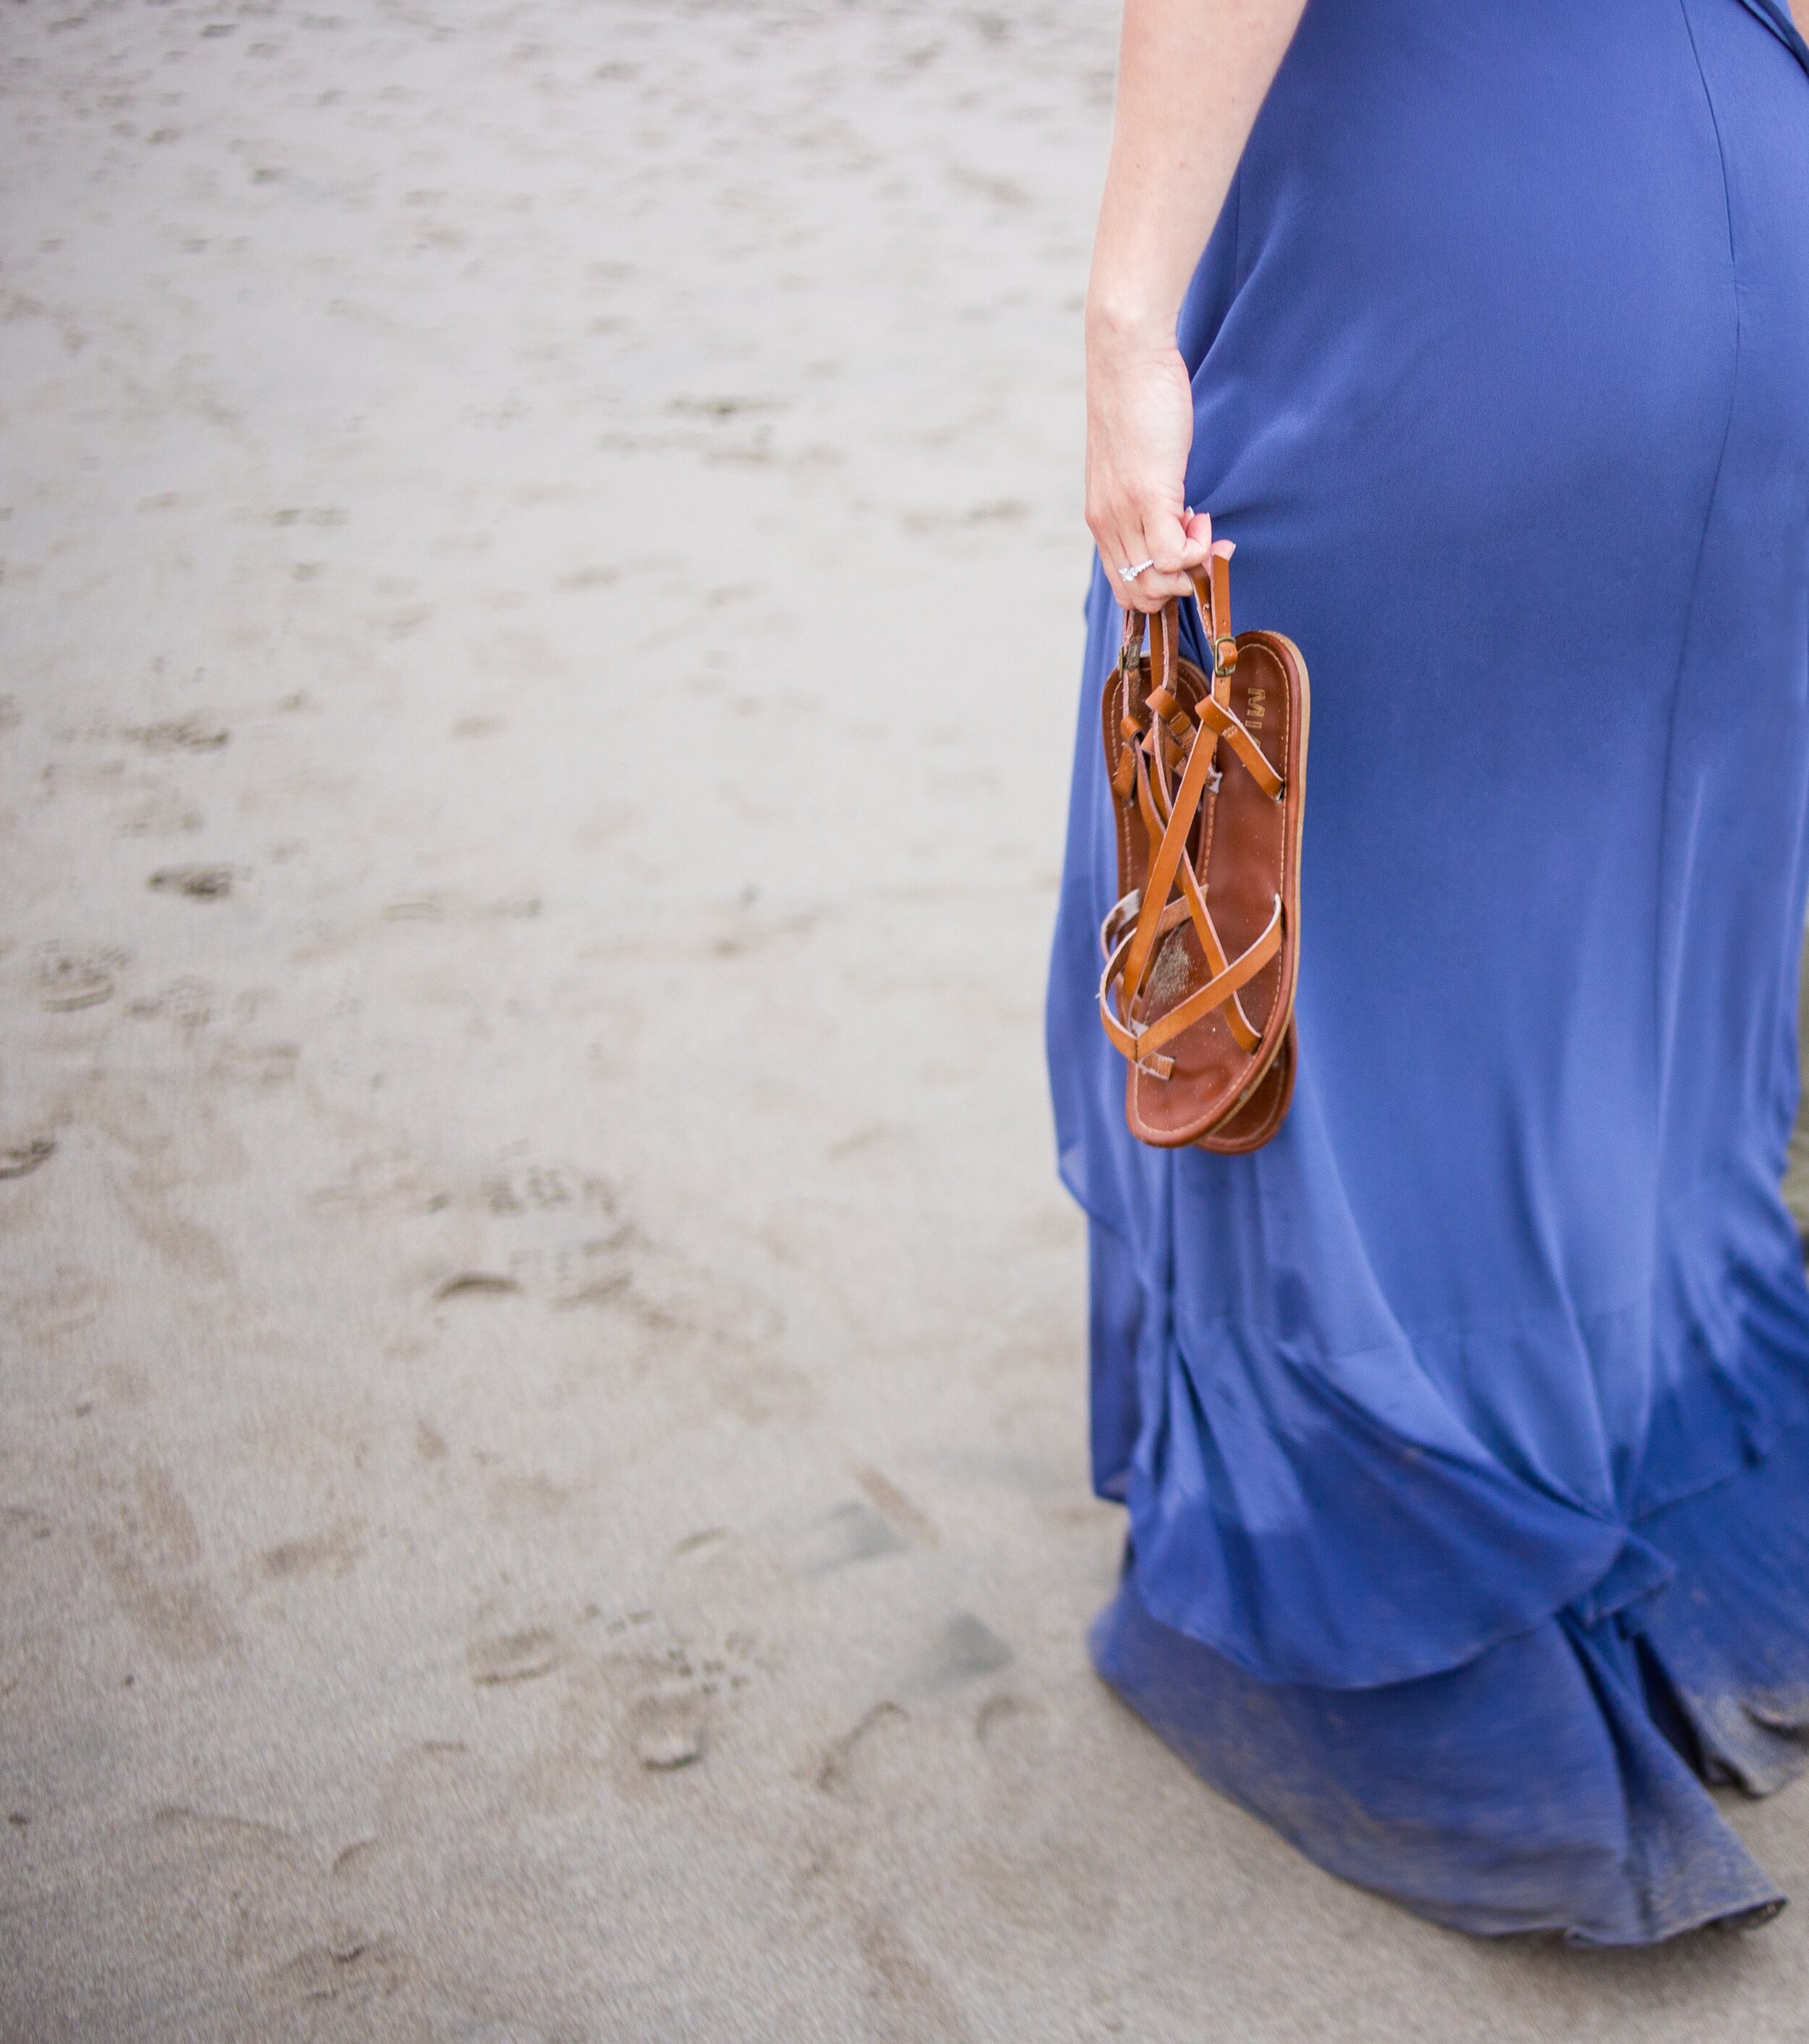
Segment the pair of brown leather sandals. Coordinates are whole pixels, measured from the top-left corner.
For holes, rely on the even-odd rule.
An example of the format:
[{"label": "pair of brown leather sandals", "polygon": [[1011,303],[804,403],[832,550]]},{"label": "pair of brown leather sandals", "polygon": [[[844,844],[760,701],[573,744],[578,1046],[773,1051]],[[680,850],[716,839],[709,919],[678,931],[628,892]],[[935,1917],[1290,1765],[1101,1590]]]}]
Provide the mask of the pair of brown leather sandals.
[{"label": "pair of brown leather sandals", "polygon": [[1098,1000],[1106,1034],[1129,1062],[1126,1114],[1131,1134],[1149,1144],[1237,1154],[1261,1147],[1278,1129],[1292,1099],[1296,1062],[1293,1008],[1299,958],[1300,874],[1309,705],[1308,675],[1298,647],[1278,632],[1231,633],[1229,588],[1231,542],[1214,541],[1207,566],[1193,576],[1211,674],[1180,655],[1181,604],[1173,599],[1152,617],[1127,612],[1120,662],[1104,695],[1104,742],[1116,817],[1120,897],[1100,930],[1105,961]]}]

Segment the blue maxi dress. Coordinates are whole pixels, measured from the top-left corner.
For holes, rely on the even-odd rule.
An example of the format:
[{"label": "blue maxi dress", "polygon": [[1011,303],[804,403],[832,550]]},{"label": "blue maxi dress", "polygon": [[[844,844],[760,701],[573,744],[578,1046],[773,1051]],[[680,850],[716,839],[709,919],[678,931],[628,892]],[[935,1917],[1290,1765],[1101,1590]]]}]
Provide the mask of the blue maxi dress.
[{"label": "blue maxi dress", "polygon": [[1623,1946],[1766,1914],[1781,1901],[1703,1785],[1771,1790],[1802,1765],[1809,1718],[1809,1289],[1778,1186],[1797,1095],[1796,978],[1809,887],[1809,52],[1778,0],[1310,0],[1186,301],[1181,331],[1197,412],[1189,495],[1236,544],[1237,620],[1293,636],[1313,675],[1296,1100],[1277,1139],[1245,1158],[1147,1150],[1126,1132],[1123,1067],[1095,1019],[1098,926],[1116,890],[1097,705],[1119,628],[1112,586],[1096,569],[1047,1029],[1062,1174],[1090,1219],[1093,1476],[1130,1522],[1124,1575],[1090,1642],[1100,1672],[1197,1771],[1332,1870],[1452,1926]]}]

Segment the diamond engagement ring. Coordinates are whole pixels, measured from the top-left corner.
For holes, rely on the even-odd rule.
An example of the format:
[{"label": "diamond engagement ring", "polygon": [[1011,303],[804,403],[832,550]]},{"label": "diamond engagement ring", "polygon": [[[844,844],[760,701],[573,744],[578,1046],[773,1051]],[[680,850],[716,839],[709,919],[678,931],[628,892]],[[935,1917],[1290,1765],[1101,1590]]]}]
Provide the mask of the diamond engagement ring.
[{"label": "diamond engagement ring", "polygon": [[1119,571],[1126,581],[1134,581],[1144,572],[1155,564],[1152,558],[1132,565],[1121,567]]}]

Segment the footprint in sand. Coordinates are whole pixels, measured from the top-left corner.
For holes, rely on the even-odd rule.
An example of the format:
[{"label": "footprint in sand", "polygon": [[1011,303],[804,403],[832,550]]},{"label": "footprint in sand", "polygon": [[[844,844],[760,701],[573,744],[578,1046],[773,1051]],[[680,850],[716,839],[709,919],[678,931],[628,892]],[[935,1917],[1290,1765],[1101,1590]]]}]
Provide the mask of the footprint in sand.
[{"label": "footprint in sand", "polygon": [[675,1677],[650,1685],[632,1700],[629,1708],[629,1733],[634,1751],[643,1767],[659,1773],[675,1770],[700,1759],[703,1753],[705,1725],[704,1699],[689,1677]]},{"label": "footprint in sand", "polygon": [[576,1206],[606,1214],[614,1212],[617,1197],[612,1185],[597,1174],[570,1166],[523,1165],[494,1170],[484,1174],[478,1189],[481,1202],[491,1213],[515,1215],[532,1209],[546,1210]]},{"label": "footprint in sand", "polygon": [[336,1577],[348,1574],[364,1554],[364,1526],[362,1519],[344,1517],[317,1534],[282,1543],[263,1550],[258,1557],[258,1570],[265,1579],[276,1581],[298,1577],[328,1569]]},{"label": "footprint in sand", "polygon": [[21,1144],[0,1147],[0,1181],[24,1178],[40,1167],[55,1152],[56,1146],[54,1138],[40,1136]]},{"label": "footprint in sand", "polygon": [[[672,1632],[658,1613],[641,1609],[608,1621],[604,1629],[612,1639],[632,1635],[607,1650],[597,1671],[617,1700],[616,1736],[643,1769],[656,1773],[678,1770],[705,1758],[720,1713],[732,1708],[734,1696],[747,1687],[764,1662],[757,1636],[738,1627],[725,1631],[706,1619],[697,1635]],[[706,1535],[701,1543],[681,1543],[688,1554],[713,1556],[724,1553],[724,1539]]]},{"label": "footprint in sand", "polygon": [[135,998],[127,1004],[125,1012],[135,1020],[160,1020],[171,1024],[185,1035],[191,1035],[208,1025],[216,1012],[217,995],[206,982],[186,974],[153,993]]},{"label": "footprint in sand", "polygon": [[150,875],[146,884],[151,890],[178,893],[190,898],[205,901],[224,898],[232,892],[233,873],[229,866],[190,864],[159,869]]},{"label": "footprint in sand", "polygon": [[854,1779],[858,1759],[867,1742],[889,1727],[901,1726],[907,1721],[907,1714],[898,1704],[883,1700],[869,1709],[848,1731],[835,1740],[824,1753],[814,1776],[815,1786],[824,1793],[834,1793],[847,1788]]},{"label": "footprint in sand", "polygon": [[536,1627],[501,1635],[481,1636],[470,1640],[467,1650],[467,1674],[474,1685],[482,1687],[501,1686],[535,1680],[551,1673],[563,1660],[563,1642],[551,1628]]},{"label": "footprint in sand", "polygon": [[464,1272],[445,1281],[433,1293],[433,1302],[437,1304],[455,1298],[508,1296],[520,1293],[523,1289],[517,1279],[503,1274],[484,1272]]},{"label": "footprint in sand", "polygon": [[124,728],[121,736],[151,751],[210,751],[222,748],[229,742],[230,730],[191,714],[180,719]]},{"label": "footprint in sand", "polygon": [[326,2002],[356,2009],[390,1997],[417,1976],[412,1955],[398,1940],[381,1933],[349,1931],[340,1935],[304,1949],[275,1972],[264,1985],[267,1997],[285,2004],[316,2006]]},{"label": "footprint in sand", "polygon": [[203,1550],[193,1514],[166,1471],[148,1462],[138,1467],[131,1494],[119,1499],[111,1516],[91,1528],[91,1548],[120,1608],[155,1649],[174,1662],[190,1662],[212,1658],[236,1645],[236,1634],[205,1571]]},{"label": "footprint in sand", "polygon": [[39,1007],[48,1012],[68,1012],[99,1005],[111,998],[116,989],[116,974],[130,962],[130,954],[115,946],[75,951],[53,944],[42,948],[37,956],[36,975]]}]

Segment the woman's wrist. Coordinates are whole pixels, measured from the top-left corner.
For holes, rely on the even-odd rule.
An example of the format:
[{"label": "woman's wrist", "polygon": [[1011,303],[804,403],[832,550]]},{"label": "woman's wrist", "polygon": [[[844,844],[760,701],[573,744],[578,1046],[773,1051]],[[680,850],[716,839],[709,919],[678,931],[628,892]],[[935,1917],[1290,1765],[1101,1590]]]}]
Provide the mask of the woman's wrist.
[{"label": "woman's wrist", "polygon": [[1089,298],[1085,316],[1084,336],[1088,357],[1100,361],[1145,359],[1171,353],[1175,347],[1178,308],[1161,308],[1126,300]]}]

